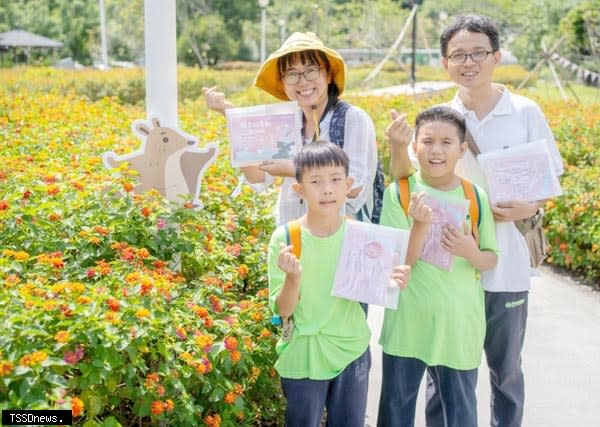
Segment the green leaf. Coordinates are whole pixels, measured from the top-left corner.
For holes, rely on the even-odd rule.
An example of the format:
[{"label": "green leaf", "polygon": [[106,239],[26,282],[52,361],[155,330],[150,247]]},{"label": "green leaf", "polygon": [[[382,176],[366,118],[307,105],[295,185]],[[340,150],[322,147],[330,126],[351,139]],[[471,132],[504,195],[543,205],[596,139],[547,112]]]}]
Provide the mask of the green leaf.
[{"label": "green leaf", "polygon": [[222,400],[225,394],[223,390],[219,388],[215,388],[211,394],[210,395],[208,400],[211,402],[216,402]]},{"label": "green leaf", "polygon": [[94,396],[90,398],[89,403],[89,416],[92,417],[102,413],[104,406],[103,398],[102,400],[99,396]]},{"label": "green leaf", "polygon": [[67,387],[67,381],[64,377],[54,374],[47,374],[45,377],[46,382],[53,385],[61,387]]},{"label": "green leaf", "polygon": [[26,377],[22,380],[21,385],[19,391],[21,397],[23,398],[27,398],[30,393],[31,388],[35,383],[35,379],[31,377]]},{"label": "green leaf", "polygon": [[100,383],[101,377],[100,373],[97,371],[95,370],[91,372],[88,378],[89,380],[90,385],[92,385]]},{"label": "green leaf", "polygon": [[19,366],[16,367],[13,374],[17,376],[25,374],[31,371],[31,368],[29,367],[19,365]]},{"label": "green leaf", "polygon": [[122,425],[123,424],[119,423],[117,419],[112,416],[111,416],[107,418],[100,424],[100,426],[105,427],[121,427]]}]

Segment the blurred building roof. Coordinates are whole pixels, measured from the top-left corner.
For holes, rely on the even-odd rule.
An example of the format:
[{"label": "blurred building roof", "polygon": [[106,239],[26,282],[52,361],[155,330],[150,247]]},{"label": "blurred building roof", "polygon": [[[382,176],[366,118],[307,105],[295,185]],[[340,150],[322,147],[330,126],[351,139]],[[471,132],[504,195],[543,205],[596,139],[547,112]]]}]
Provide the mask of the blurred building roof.
[{"label": "blurred building roof", "polygon": [[0,47],[8,48],[15,47],[28,47],[51,48],[59,48],[63,46],[63,43],[46,37],[23,30],[12,30],[4,33],[0,33]]}]

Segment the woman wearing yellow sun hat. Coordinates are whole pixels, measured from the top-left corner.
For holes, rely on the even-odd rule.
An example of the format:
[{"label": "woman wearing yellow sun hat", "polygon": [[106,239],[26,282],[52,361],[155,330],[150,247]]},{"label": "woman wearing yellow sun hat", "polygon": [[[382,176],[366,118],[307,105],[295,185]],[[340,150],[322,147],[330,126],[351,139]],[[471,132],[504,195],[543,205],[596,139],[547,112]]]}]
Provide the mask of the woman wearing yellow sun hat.
[{"label": "woman wearing yellow sun hat", "polygon": [[[362,110],[338,99],[345,89],[346,66],[340,54],[329,48],[312,32],[296,32],[285,41],[282,46],[270,55],[257,73],[255,85],[279,99],[296,101],[303,111],[303,143],[315,140],[325,140],[341,146],[350,159],[350,176],[355,180],[345,206],[345,214],[363,221],[378,222],[381,204],[383,185],[383,175],[378,167],[374,125],[370,117]],[[306,207],[291,186],[295,183],[293,161],[280,159],[265,161],[259,166],[241,168],[247,180],[257,191],[265,184],[270,184],[276,176],[284,177],[276,211],[277,226],[306,214]],[[208,107],[224,114],[226,109],[234,107],[216,87],[203,89]]]},{"label": "woman wearing yellow sun hat", "polygon": [[[329,48],[313,33],[293,33],[262,65],[256,76],[255,85],[280,100],[297,102],[303,112],[302,143],[318,140],[329,141],[341,146],[349,158],[349,174],[354,182],[345,206],[345,214],[364,221],[371,221],[375,198],[380,204],[382,192],[374,197],[374,182],[378,168],[374,126],[369,116],[362,110],[338,99],[345,89],[346,66],[340,54]],[[327,425],[356,427],[364,426],[370,361],[369,348],[354,359],[357,342],[368,345],[368,327],[365,316],[353,304],[347,305],[339,297],[336,303],[320,302],[323,306],[310,305],[318,315],[306,317],[306,309],[299,309],[304,316],[294,317],[293,335],[285,348],[279,347],[281,385],[287,401],[285,420],[286,426],[319,427],[325,407],[327,412]],[[247,180],[251,183],[269,183],[277,176],[283,177],[276,213],[278,226],[305,215],[306,206],[291,186],[296,183],[293,161],[279,159],[263,162],[260,166],[242,168]],[[209,107],[224,114],[226,109],[234,106],[214,87],[205,89],[205,97]],[[330,265],[317,250],[310,251],[315,241],[325,239],[306,235],[302,239],[308,252],[323,259],[324,268]],[[311,301],[309,288],[304,288],[303,301]],[[382,173],[379,177],[383,189]],[[270,287],[273,279],[270,273]]]}]

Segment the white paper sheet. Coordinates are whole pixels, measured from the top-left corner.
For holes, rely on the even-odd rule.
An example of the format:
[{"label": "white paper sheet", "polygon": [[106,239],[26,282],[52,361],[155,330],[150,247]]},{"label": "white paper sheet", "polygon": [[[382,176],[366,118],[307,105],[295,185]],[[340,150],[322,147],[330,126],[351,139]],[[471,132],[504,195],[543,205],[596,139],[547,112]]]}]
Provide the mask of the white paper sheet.
[{"label": "white paper sheet", "polygon": [[490,201],[493,204],[499,202],[516,200],[530,202],[546,199],[563,194],[545,139],[533,142],[514,146],[501,150],[479,154],[478,160],[486,176]]},{"label": "white paper sheet", "polygon": [[293,159],[301,145],[301,137],[302,115],[297,103],[293,102],[286,102],[248,107],[225,109],[230,144],[231,164],[234,167],[257,165],[266,160],[283,159]]},{"label": "white paper sheet", "polygon": [[454,255],[444,249],[441,244],[444,225],[450,224],[462,231],[463,224],[465,220],[469,205],[469,201],[465,199],[451,202],[439,200],[426,193],[422,201],[432,209],[432,219],[420,259],[450,272],[454,259]]},{"label": "white paper sheet", "polygon": [[347,221],[345,234],[335,278],[332,295],[370,304],[396,309],[400,290],[397,286],[390,287],[390,279],[392,268],[397,265],[403,264],[406,257],[409,235],[409,231],[355,221]]}]

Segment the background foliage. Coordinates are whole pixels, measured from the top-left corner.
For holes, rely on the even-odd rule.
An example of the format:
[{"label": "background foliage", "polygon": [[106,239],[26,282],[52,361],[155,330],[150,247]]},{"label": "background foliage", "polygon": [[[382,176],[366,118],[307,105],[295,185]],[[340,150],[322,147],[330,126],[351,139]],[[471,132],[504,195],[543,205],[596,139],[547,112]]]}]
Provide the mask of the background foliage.
[{"label": "background foliage", "polygon": [[[277,332],[271,325],[266,293],[265,245],[273,227],[270,214],[274,194],[256,195],[246,190],[234,200],[229,197],[237,181],[224,152],[205,175],[202,212],[167,203],[158,194],[132,195],[135,177],[122,169],[118,175],[103,168],[99,155],[110,148],[122,154],[138,149],[139,142],[129,129],[130,118],[146,116],[141,108],[107,97],[92,102],[61,87],[46,91],[58,77],[53,75],[41,86],[45,91],[23,85],[7,93],[5,83],[0,90],[0,318],[0,408],[71,408],[79,425],[278,425],[283,405],[273,367]],[[198,105],[184,108],[180,116],[183,128],[200,137],[201,145],[222,135],[223,122],[212,119],[198,120]],[[8,81],[29,80],[26,74]]]},{"label": "background foliage", "polygon": [[[561,55],[598,72],[598,51],[600,28],[600,0],[539,0],[520,2],[509,0],[446,0],[438,1],[424,0],[419,10],[417,48],[437,48],[440,30],[458,13],[484,13],[494,18],[501,29],[503,45],[511,50],[528,69],[542,57],[542,40],[549,47],[562,35],[568,40],[559,51]],[[333,48],[390,48],[409,14],[408,0],[324,0],[307,2],[303,0],[271,0],[267,10],[267,52],[275,51],[284,37],[295,31],[313,31]],[[212,66],[220,62],[235,60],[258,60],[260,39],[260,10],[257,0],[231,2],[227,0],[177,0],[178,59],[187,65]],[[66,47],[59,53],[87,65],[100,59],[99,11],[98,1],[74,0],[13,0],[0,2],[0,32],[20,28],[63,41]],[[104,0],[110,60],[143,62],[144,50],[144,18],[143,0]],[[33,61],[52,62],[47,52],[33,53]],[[12,64],[13,57],[10,53],[1,56],[3,64]],[[401,45],[409,48],[411,38],[407,35]]]}]

